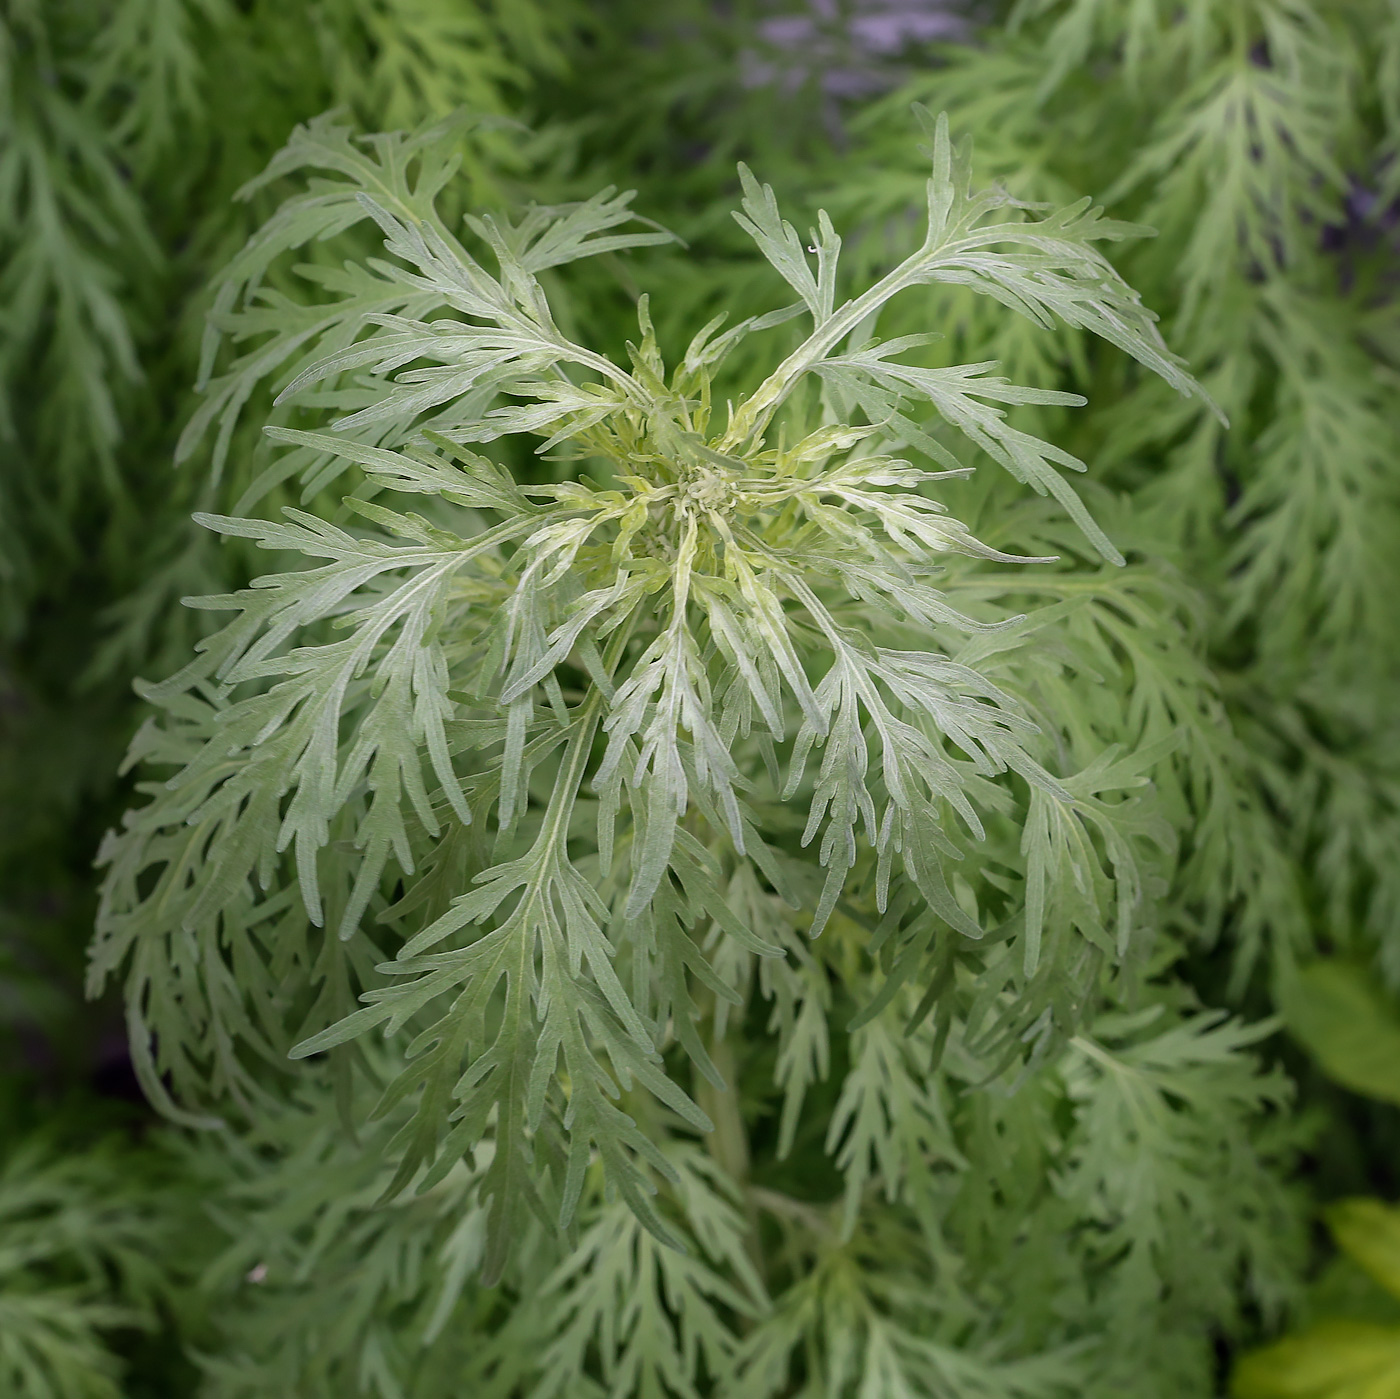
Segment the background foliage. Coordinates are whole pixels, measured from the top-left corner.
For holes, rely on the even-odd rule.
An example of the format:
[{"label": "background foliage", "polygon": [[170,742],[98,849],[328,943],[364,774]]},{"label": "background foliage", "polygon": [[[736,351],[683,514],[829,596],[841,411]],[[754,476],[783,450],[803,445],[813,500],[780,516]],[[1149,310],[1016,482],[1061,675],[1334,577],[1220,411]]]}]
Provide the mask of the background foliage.
[{"label": "background foliage", "polygon": [[[1007,6],[509,0],[3,0],[0,25],[0,1020],[5,1056],[0,1184],[0,1378],[18,1396],[860,1396],[1123,1394],[1360,1395],[1395,1381],[1395,997],[1400,995],[1398,568],[1400,11],[1391,0],[1026,0]],[[1021,395],[934,399],[981,427],[960,437],[918,408],[902,450],[980,467],[935,489],[950,513],[995,552],[1059,556],[1051,567],[940,552],[942,596],[978,623],[1025,613],[1012,631],[954,634],[946,615],[840,613],[885,647],[942,646],[1041,728],[1027,757],[1070,785],[1074,803],[987,772],[969,780],[986,838],[946,825],[958,848],[938,908],[906,848],[886,904],[876,857],[860,846],[846,894],[811,938],[826,876],[800,838],[827,741],[786,807],[777,786],[749,800],[771,862],[757,874],[698,818],[684,827],[672,902],[618,959],[661,1057],[591,1124],[576,1121],[582,1059],[556,1085],[561,1151],[594,1133],[562,1235],[556,1206],[495,1222],[509,1139],[493,1117],[487,1148],[437,1157],[442,1102],[403,1061],[408,1036],[364,1038],[293,1063],[286,1052],[395,980],[376,970],[494,860],[482,830],[535,831],[556,768],[527,738],[549,736],[542,659],[553,593],[521,625],[515,741],[486,704],[451,734],[474,834],[440,842],[415,886],[396,881],[432,845],[421,803],[356,893],[355,810],[320,812],[325,903],[358,937],[321,937],[306,871],[263,833],[261,886],[195,862],[226,900],[202,944],[118,845],[91,969],[139,988],[83,1000],[85,952],[99,909],[94,853],[137,796],[121,754],[182,763],[216,693],[183,668],[220,616],[179,599],[236,592],[268,571],[300,580],[295,550],[390,527],[440,549],[448,513],[405,524],[403,474],[363,450],[402,447],[428,411],[531,488],[558,487],[578,468],[472,426],[500,399],[411,401],[384,348],[274,405],[299,368],[363,336],[383,237],[352,196],[398,158],[347,134],[427,130],[460,164],[436,203],[444,236],[466,238],[461,215],[560,205],[615,186],[674,240],[601,213],[599,255],[530,266],[559,334],[650,382],[719,311],[733,324],[804,298],[818,319],[915,255],[924,236],[929,168],[911,102],[975,139],[973,187],[1002,189],[1028,224],[1088,197],[1158,233],[1097,244],[1112,266],[990,259],[888,303],[877,333],[903,342],[911,381],[832,367],[832,398],[946,385],[951,367],[993,362]],[[588,789],[562,844],[616,919],[632,918],[646,857],[607,882]],[[737,342],[714,371],[713,402],[747,393],[805,333],[792,319]],[[1146,329],[1102,336],[1118,275],[1137,292],[1205,392],[1184,397]],[[1091,534],[1023,484],[1028,441],[1089,465],[1075,480]],[[823,207],[845,242],[830,286],[784,238],[741,159],[803,234]],[[151,840],[174,839],[189,812],[147,767]],[[671,1001],[639,1002],[652,949],[690,947],[694,961],[657,973]],[[383,399],[338,458],[307,433]],[[276,762],[252,665],[248,750]],[[545,509],[500,478],[476,511]],[[753,695],[783,695],[778,651],[753,661]],[[602,432],[576,404],[539,434]],[[833,404],[789,407],[790,445]],[[245,518],[222,544],[191,515]],[[434,314],[400,287],[394,313],[423,323]],[[559,1188],[539,1132],[538,1188]],[[630,860],[629,778],[617,847]],[[757,242],[731,218],[746,193]],[[589,677],[562,671],[561,707]],[[447,453],[411,465],[446,480]]]}]

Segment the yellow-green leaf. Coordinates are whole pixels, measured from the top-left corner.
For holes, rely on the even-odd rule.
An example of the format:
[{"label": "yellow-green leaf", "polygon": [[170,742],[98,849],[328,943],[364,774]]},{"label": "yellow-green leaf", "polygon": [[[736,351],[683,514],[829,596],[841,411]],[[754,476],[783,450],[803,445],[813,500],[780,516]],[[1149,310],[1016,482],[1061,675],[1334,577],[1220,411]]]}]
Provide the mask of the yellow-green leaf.
[{"label": "yellow-green leaf", "polygon": [[1295,985],[1286,989],[1281,999],[1287,1026],[1333,1080],[1352,1091],[1383,1101],[1400,1104],[1400,1011],[1376,988],[1373,976],[1361,966],[1337,961],[1318,961],[1300,971]]},{"label": "yellow-green leaf", "polygon": [[1234,1399],[1400,1399],[1400,1328],[1364,1322],[1328,1321],[1244,1357],[1236,1368],[1231,1386]]},{"label": "yellow-green leaf", "polygon": [[1391,1294],[1400,1299],[1400,1210],[1375,1200],[1355,1199],[1339,1202],[1327,1211],[1328,1224],[1339,1247]]}]

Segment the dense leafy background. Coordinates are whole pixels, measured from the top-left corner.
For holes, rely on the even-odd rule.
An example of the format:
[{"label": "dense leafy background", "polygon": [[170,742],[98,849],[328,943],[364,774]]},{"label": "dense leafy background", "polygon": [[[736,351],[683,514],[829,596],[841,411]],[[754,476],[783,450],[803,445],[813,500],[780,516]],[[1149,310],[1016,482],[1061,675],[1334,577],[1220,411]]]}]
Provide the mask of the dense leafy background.
[{"label": "dense leafy background", "polygon": [[[1400,613],[1400,320],[1400,8],[1383,0],[1026,0],[1009,8],[900,3],[568,3],[564,0],[4,0],[0,13],[0,1017],[5,1056],[0,1194],[0,1387],[19,1396],[640,1395],[820,1396],[1201,1394],[1224,1388],[1238,1357],[1295,1326],[1301,1337],[1241,1368],[1241,1393],[1364,1393],[1393,1345],[1392,1267],[1357,1242],[1391,1217],[1348,1196],[1400,1197],[1391,997],[1400,995]],[[178,605],[268,571],[247,539],[224,544],[190,515],[336,509],[329,484],[276,479],[271,371],[238,355],[271,344],[236,296],[244,276],[297,306],[319,295],[293,262],[332,268],[377,252],[366,224],[250,269],[239,249],[305,181],[287,162],[257,180],[298,126],[331,109],[359,132],[413,129],[466,108],[477,115],[443,217],[635,188],[634,208],[683,238],[550,270],[547,287],[563,331],[626,364],[642,291],[670,357],[717,311],[738,319],[782,306],[785,289],[733,218],[745,160],[803,230],[826,208],[844,237],[842,296],[861,290],[918,246],[925,193],[912,101],[975,137],[978,181],[1059,208],[1086,194],[1159,235],[1105,246],[1223,414],[1062,320],[1042,326],[952,285],[890,307],[882,336],[944,331],[924,368],[996,359],[1011,382],[1084,395],[1089,406],[1024,402],[1011,422],[1090,463],[1081,494],[1128,563],[1106,566],[1062,516],[992,466],[944,497],[988,544],[1067,559],[1029,582],[979,566],[951,579],[969,608],[1045,608],[1012,688],[1052,731],[1066,772],[1118,745],[1154,778],[1134,966],[1092,986],[1080,1023],[1018,1075],[914,1012],[930,979],[971,1003],[1007,962],[924,964],[916,936],[870,959],[857,921],[841,915],[812,943],[761,886],[728,892],[787,954],[784,975],[721,939],[715,965],[742,1004],[707,1003],[701,1022],[724,1092],[695,1076],[694,1098],[716,1129],[696,1134],[637,1093],[626,1106],[664,1147],[672,1178],[656,1206],[686,1252],[665,1248],[591,1178],[570,1239],[523,1227],[499,1287],[479,1285],[488,1222],[466,1165],[383,1205],[411,1103],[366,1124],[387,1060],[259,1070],[221,1131],[168,1126],[138,1091],[119,995],[83,1000],[85,954],[98,908],[94,852],[132,797],[121,755],[149,711],[129,682],[172,674],[219,615]],[[998,908],[1020,860],[1020,815],[986,823],[1001,862],[953,887],[963,912]],[[558,468],[505,444],[502,461],[539,484]],[[766,365],[755,338],[725,365],[736,385]],[[1098,916],[1067,905],[1051,913],[1082,929]]]}]

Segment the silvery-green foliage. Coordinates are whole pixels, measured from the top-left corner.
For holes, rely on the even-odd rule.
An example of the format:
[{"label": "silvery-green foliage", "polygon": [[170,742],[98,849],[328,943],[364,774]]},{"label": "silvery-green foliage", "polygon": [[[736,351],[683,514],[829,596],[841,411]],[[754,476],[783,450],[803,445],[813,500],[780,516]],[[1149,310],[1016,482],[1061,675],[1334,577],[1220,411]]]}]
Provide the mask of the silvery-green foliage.
[{"label": "silvery-green foliage", "polygon": [[[0,8],[0,690],[0,924],[53,979],[79,1025],[90,1025],[71,976],[91,926],[90,851],[115,796],[111,778],[135,722],[129,679],[134,672],[163,673],[187,655],[206,615],[179,608],[182,594],[221,591],[244,576],[243,561],[189,521],[193,508],[232,506],[248,480],[225,480],[223,497],[203,470],[169,471],[170,452],[191,409],[209,279],[272,205],[230,205],[231,193],[258,172],[300,119],[348,103],[367,124],[435,117],[464,101],[497,116],[514,104],[533,70],[555,66],[574,14],[565,2],[448,0],[287,5],[258,0],[14,0]],[[499,169],[484,141],[462,140],[470,177],[485,180]],[[239,451],[252,478],[255,454]]]},{"label": "silvery-green foliage", "polygon": [[[99,973],[125,966],[144,1080],[169,1112],[229,1129],[185,1134],[166,1184],[197,1182],[199,1231],[180,1189],[141,1192],[139,1151],[15,1152],[0,1185],[0,1344],[17,1394],[112,1393],[125,1354],[132,1393],[438,1399],[461,1395],[1162,1396],[1210,1393],[1226,1348],[1269,1328],[1303,1276],[1292,1145],[1335,1102],[1305,1080],[1298,1114],[1252,1032],[1196,1007],[1225,1000],[1265,952],[1356,940],[1396,977],[1395,509],[1394,244],[1400,17],[1390,0],[1030,0],[863,113],[752,82],[753,24],[809,5],[611,2],[560,68],[579,10],[551,1],[14,0],[1,8],[1,370],[16,432],[5,444],[0,552],[0,758],[5,1049],[32,1054],[36,1024],[74,1075],[107,1015],[67,1001],[62,934],[87,925],[89,840],[129,710],[113,697],[73,698],[76,674],[166,673],[232,614],[235,626],[167,686],[136,754],[152,805],[117,839]],[[933,281],[905,287],[764,400],[765,379],[925,243],[929,165],[909,136],[911,97],[978,133],[983,223],[956,187]],[[1232,422],[1110,342],[1119,316],[1139,357],[1162,352],[1093,246],[1103,247]],[[1067,207],[1085,190],[1161,235],[1095,245]],[[1305,1177],[1316,1199],[1367,1168],[1329,1127]],[[615,183],[638,198],[495,216],[505,267],[482,215],[522,189],[548,205]],[[658,645],[676,615],[681,500],[696,524],[680,662]],[[501,290],[488,317],[462,311],[457,239]],[[292,1064],[286,1052],[361,1013],[368,1032]],[[723,309],[751,325],[681,355],[698,326]],[[463,100],[477,113],[404,137],[349,137],[444,115]],[[685,236],[642,247],[635,206]],[[243,519],[221,537],[187,521],[196,506]],[[299,119],[343,108],[299,131],[264,179],[252,178]],[[599,256],[527,269],[581,236]],[[739,154],[781,193],[733,179]],[[643,523],[601,517],[646,493]],[[174,598],[244,588],[186,612]],[[741,413],[753,435],[719,451]],[[495,119],[519,108],[538,137]]]},{"label": "silvery-green foliage", "polygon": [[[741,224],[800,300],[779,314],[703,329],[668,367],[642,300],[628,368],[561,333],[539,277],[549,268],[666,236],[633,224],[627,197],[607,191],[579,205],[468,217],[465,243],[432,210],[451,168],[432,138],[375,138],[365,156],[325,124],[298,134],[284,161],[333,171],[254,240],[227,286],[254,290],[272,254],[369,216],[382,229],[386,254],[324,281],[339,298],[315,313],[246,300],[238,333],[272,333],[224,378],[223,401],[235,412],[245,383],[309,343],[281,399],[337,414],[328,431],[274,428],[302,475],[351,481],[340,522],[288,509],[281,521],[205,516],[210,528],[317,562],[197,605],[236,614],[179,674],[142,692],[165,712],[138,736],[131,757],[162,775],[102,853],[108,869],[92,978],[128,968],[128,1014],[147,1091],[177,1115],[224,1096],[250,1105],[268,1090],[258,1061],[323,1053],[380,1030],[409,1046],[379,1110],[411,1100],[391,1187],[429,1190],[472,1153],[490,1206],[486,1274],[497,1277],[523,1210],[569,1227],[595,1154],[610,1184],[663,1242],[674,1237],[650,1196],[675,1170],[644,1121],[661,1110],[701,1132],[713,1126],[689,1081],[724,1086],[696,1023],[714,1002],[736,998],[706,954],[707,929],[763,960],[786,952],[736,907],[734,883],[758,878],[788,906],[790,923],[816,938],[837,912],[870,928],[868,953],[887,957],[889,996],[912,975],[930,977],[920,1014],[952,1015],[956,963],[972,956],[986,972],[967,1019],[999,1064],[1041,1054],[1072,1030],[1103,965],[1127,959],[1147,931],[1141,855],[1170,841],[1135,795],[1165,748],[1103,754],[1065,771],[1053,710],[1035,718],[1015,692],[1021,653],[1036,653],[1036,623],[937,586],[946,560],[1048,566],[982,542],[937,500],[938,483],[965,476],[960,441],[1060,505],[1105,558],[1120,558],[1062,473],[1083,463],[1013,425],[1001,405],[1079,403],[1073,395],[1008,383],[990,362],[926,369],[915,356],[929,335],[877,339],[879,314],[898,295],[942,282],[970,288],[1042,324],[1057,319],[1105,337],[1185,393],[1195,387],[1095,244],[1135,233],[1081,204],[1043,215],[970,185],[967,157],[931,119],[926,238],[906,260],[849,300],[838,292],[840,237],[823,215],[808,247],[746,170]],[[731,345],[801,315],[808,326],[759,384],[719,409],[710,382]],[[520,482],[479,449],[527,433],[580,474],[555,485]],[[958,863],[975,861],[989,821],[1021,831],[981,894],[955,894]],[[652,1100],[645,1111],[616,1102],[619,1088]]]},{"label": "silvery-green foliage", "polygon": [[[1189,857],[1168,903],[1180,926],[1233,946],[1240,983],[1271,949],[1289,960],[1317,938],[1371,947],[1394,975],[1395,864],[1379,854],[1393,827],[1398,787],[1388,720],[1398,652],[1392,594],[1400,521],[1389,463],[1396,453],[1393,160],[1396,77],[1394,7],[1385,3],[1101,4],[1094,0],[1034,0],[983,45],[965,47],[860,120],[865,145],[840,183],[840,209],[864,214],[863,233],[847,242],[864,275],[875,275],[909,245],[899,216],[919,199],[923,172],[901,155],[903,110],[911,98],[941,105],[988,137],[983,152],[1019,198],[1057,200],[1076,187],[1103,190],[1110,209],[1154,224],[1160,237],[1128,249],[1120,266],[1156,308],[1231,425],[1141,376],[1122,377],[1078,336],[1012,337],[969,297],[945,309],[958,343],[986,347],[1020,376],[1039,363],[1108,406],[1090,436],[1111,483],[1130,490],[1155,549],[1177,560],[1200,590],[1207,664],[1219,687],[1222,722],[1185,783],[1192,813]],[[890,333],[913,328],[892,315]]]},{"label": "silvery-green foliage", "polygon": [[[202,1138],[189,1161],[225,1241],[196,1281],[216,1323],[201,1360],[208,1399],[283,1392],[310,1399],[346,1392],[431,1399],[463,1391],[506,1399],[578,1394],[812,1396],[874,1394],[1040,1396],[1209,1393],[1213,1331],[1238,1328],[1241,1298],[1275,1316],[1301,1243],[1292,1201],[1278,1177],[1292,1150],[1290,1134],[1259,1129],[1289,1098],[1285,1079],[1261,1069],[1251,1047],[1260,1034],[1149,992],[1149,1005],[1107,1015],[1033,1072],[1016,1093],[969,1091],[987,1072],[963,1033],[953,1032],[936,1072],[926,1067],[939,1032],[930,1023],[905,1031],[918,992],[911,988],[854,1034],[830,1138],[848,1187],[843,1198],[815,1198],[800,1159],[788,1185],[774,1178],[772,1163],[735,1175],[715,1150],[672,1136],[663,1148],[674,1173],[655,1202],[685,1252],[661,1245],[605,1186],[601,1160],[588,1170],[572,1241],[536,1221],[520,1229],[498,1285],[482,1285],[489,1210],[476,1189],[489,1158],[457,1163],[431,1190],[382,1202],[393,1168],[389,1144],[410,1109],[401,1103],[356,1142],[346,1135],[326,1086],[309,1083],[240,1145]],[[821,939],[812,949],[826,975],[850,950]]]},{"label": "silvery-green foliage", "polygon": [[[747,1230],[734,1183],[697,1147],[676,1141],[666,1149],[673,1176],[660,1207],[684,1249],[666,1247],[645,1231],[625,1202],[604,1200],[597,1171],[589,1173],[576,1248],[563,1247],[537,1224],[521,1232],[501,1287],[482,1287],[479,1274],[487,1238],[487,1210],[476,1194],[480,1172],[459,1161],[433,1190],[383,1206],[379,1198],[394,1169],[385,1149],[399,1123],[390,1118],[357,1145],[347,1138],[330,1096],[315,1089],[264,1118],[255,1147],[193,1152],[188,1164],[217,1203],[213,1212],[226,1241],[196,1280],[197,1290],[218,1307],[219,1345],[201,1361],[211,1399],[280,1391],[313,1397],[353,1391],[389,1397],[457,1392],[465,1385],[487,1396],[693,1392],[698,1363],[714,1379],[734,1379],[740,1345],[735,1319],[757,1320],[770,1303],[744,1242]],[[599,1363],[606,1391],[589,1377]]]}]

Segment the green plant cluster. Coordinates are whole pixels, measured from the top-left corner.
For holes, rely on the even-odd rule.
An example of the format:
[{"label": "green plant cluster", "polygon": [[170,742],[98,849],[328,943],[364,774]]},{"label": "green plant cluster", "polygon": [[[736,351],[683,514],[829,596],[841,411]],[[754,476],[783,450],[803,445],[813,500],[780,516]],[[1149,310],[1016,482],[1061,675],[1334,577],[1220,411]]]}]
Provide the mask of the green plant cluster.
[{"label": "green plant cluster", "polygon": [[[0,1020],[9,1061],[0,1183],[0,1378],[14,1395],[448,1399],[1058,1399],[1058,1395],[1358,1399],[1400,1384],[1393,1290],[1393,1172],[1400,908],[1399,580],[1400,8],[1384,0],[1025,0],[870,58],[880,5],[527,0],[8,0],[0,10],[0,434]],[[1324,1209],[1349,1268],[1310,1226]]]}]

